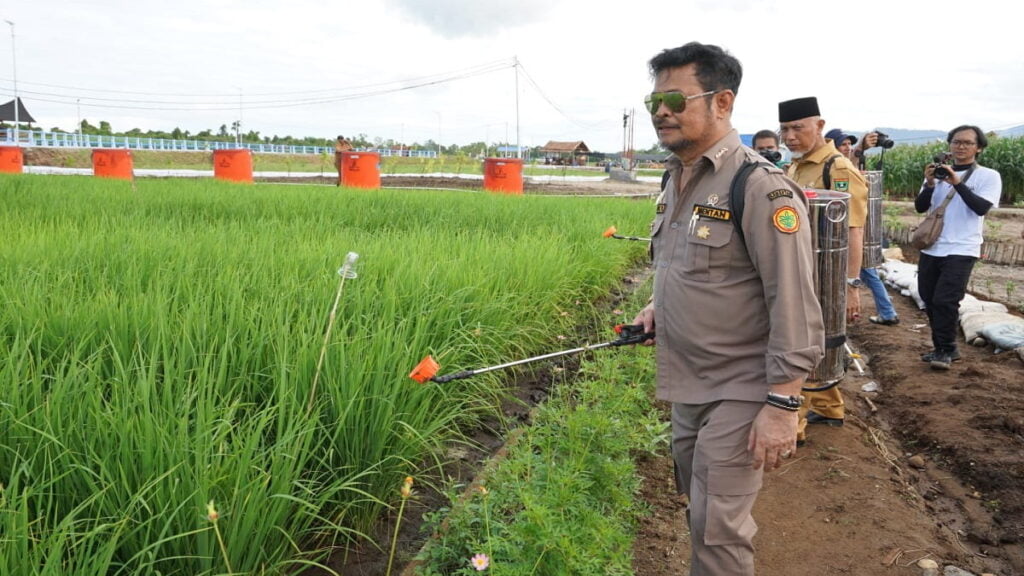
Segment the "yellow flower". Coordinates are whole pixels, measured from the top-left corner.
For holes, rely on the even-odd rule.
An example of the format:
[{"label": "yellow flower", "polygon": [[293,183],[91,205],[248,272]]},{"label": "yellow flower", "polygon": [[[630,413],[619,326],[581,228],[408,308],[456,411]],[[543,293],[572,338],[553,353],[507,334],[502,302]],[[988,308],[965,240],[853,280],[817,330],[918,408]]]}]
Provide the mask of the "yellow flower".
[{"label": "yellow flower", "polygon": [[404,479],[402,488],[400,489],[400,493],[403,499],[407,499],[411,496],[412,492],[413,479],[410,475]]},{"label": "yellow flower", "polygon": [[216,523],[219,518],[219,514],[215,507],[214,500],[210,500],[207,505],[207,517],[211,522]]},{"label": "yellow flower", "polygon": [[481,494],[485,496],[489,494],[489,490],[483,485],[478,485],[478,489]]}]

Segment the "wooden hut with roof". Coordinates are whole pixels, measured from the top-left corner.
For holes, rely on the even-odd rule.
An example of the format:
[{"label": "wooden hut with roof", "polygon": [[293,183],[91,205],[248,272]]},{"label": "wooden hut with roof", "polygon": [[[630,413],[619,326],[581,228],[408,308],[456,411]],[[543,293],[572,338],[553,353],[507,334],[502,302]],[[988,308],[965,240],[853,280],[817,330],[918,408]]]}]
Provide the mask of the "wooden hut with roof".
[{"label": "wooden hut with roof", "polygon": [[540,148],[540,152],[543,156],[545,164],[562,165],[586,165],[589,155],[591,151],[583,141],[564,142],[554,141],[549,141],[547,144]]}]

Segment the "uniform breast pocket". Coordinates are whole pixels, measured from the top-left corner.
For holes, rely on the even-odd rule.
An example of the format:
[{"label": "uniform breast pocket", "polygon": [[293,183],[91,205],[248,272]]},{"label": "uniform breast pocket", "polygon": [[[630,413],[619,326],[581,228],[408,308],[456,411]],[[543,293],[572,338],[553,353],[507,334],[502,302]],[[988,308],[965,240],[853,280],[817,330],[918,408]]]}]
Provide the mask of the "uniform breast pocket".
[{"label": "uniform breast pocket", "polygon": [[726,221],[702,221],[697,222],[686,238],[686,251],[683,267],[683,271],[694,280],[708,282],[719,282],[724,280],[728,277],[732,260],[733,248],[734,226],[732,222]]},{"label": "uniform breast pocket", "polygon": [[650,233],[652,237],[657,236],[660,231],[665,218],[665,214],[658,214],[652,222],[650,226],[651,230]]}]

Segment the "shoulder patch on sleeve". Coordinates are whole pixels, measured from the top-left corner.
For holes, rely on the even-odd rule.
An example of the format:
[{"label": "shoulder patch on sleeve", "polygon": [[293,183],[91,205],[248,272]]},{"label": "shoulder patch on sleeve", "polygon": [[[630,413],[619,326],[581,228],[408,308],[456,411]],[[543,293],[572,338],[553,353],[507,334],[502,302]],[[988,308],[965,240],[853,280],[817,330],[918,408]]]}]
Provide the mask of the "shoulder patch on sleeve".
[{"label": "shoulder patch on sleeve", "polygon": [[793,198],[793,194],[792,190],[788,189],[777,189],[767,194],[767,199],[773,201],[780,198]]},{"label": "shoulder patch on sleeve", "polygon": [[772,218],[773,224],[777,230],[784,233],[791,234],[799,230],[800,226],[799,215],[793,207],[789,206],[784,206],[775,210]]},{"label": "shoulder patch on sleeve", "polygon": [[847,192],[849,189],[849,179],[837,179],[832,182],[834,182],[834,190],[841,192]]}]

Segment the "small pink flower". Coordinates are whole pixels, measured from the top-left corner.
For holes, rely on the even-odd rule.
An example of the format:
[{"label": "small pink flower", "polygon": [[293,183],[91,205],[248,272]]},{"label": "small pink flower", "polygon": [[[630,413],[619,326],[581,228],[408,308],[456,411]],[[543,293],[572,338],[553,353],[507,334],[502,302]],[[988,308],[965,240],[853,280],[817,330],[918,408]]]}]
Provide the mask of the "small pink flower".
[{"label": "small pink flower", "polygon": [[487,569],[489,565],[490,561],[489,557],[485,554],[480,553],[473,556],[471,560],[472,566],[478,571],[483,571]]}]

